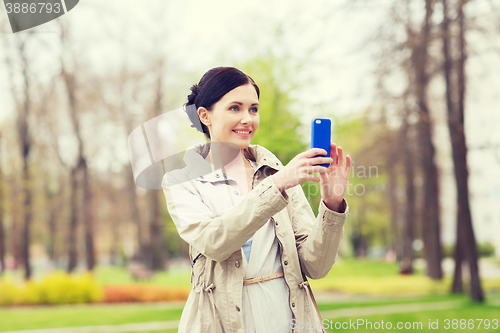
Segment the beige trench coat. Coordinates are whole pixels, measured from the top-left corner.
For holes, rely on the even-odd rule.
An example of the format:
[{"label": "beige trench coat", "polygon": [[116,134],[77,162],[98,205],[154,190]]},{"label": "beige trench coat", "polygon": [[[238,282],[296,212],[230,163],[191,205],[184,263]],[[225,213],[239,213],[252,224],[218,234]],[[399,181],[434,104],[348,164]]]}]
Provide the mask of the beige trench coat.
[{"label": "beige trench coat", "polygon": [[207,173],[205,158],[209,150],[209,144],[198,144],[184,154],[186,168],[165,173],[162,183],[168,210],[180,235],[189,245],[189,252],[192,265],[191,282],[194,286],[183,309],[178,332],[185,333],[205,332],[209,333],[224,332],[244,333],[242,308],[243,272],[240,264],[244,258],[242,246],[257,231],[271,219],[275,227],[275,234],[278,239],[284,278],[289,289],[289,304],[293,318],[290,324],[290,332],[323,332],[315,302],[306,278],[319,279],[325,277],[337,259],[339,246],[343,234],[344,224],[349,213],[347,203],[343,202],[341,213],[329,210],[321,199],[317,218],[315,217],[301,186],[294,186],[281,193],[270,176],[284,167],[276,156],[264,147],[250,144],[247,157],[257,162],[257,168],[253,177],[252,190],[238,204],[234,204],[234,196],[238,195],[238,185],[220,169]]}]

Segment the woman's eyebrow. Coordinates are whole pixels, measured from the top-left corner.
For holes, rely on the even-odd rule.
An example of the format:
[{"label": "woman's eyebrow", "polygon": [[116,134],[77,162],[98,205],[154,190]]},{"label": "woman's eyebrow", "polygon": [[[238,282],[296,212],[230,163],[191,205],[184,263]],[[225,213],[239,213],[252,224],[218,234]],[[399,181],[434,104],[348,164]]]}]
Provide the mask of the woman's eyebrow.
[{"label": "woman's eyebrow", "polygon": [[[233,102],[228,103],[228,105],[231,104],[235,103],[241,105],[243,105],[243,103],[237,101],[233,101]],[[258,107],[259,103],[254,103],[252,104],[251,105],[251,106],[256,105],[257,105]]]}]

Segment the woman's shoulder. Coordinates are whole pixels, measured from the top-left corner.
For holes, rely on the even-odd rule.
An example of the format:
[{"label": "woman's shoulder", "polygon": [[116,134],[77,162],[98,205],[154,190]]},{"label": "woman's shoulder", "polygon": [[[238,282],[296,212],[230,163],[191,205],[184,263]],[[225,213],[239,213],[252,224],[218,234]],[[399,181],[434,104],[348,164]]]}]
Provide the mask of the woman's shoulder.
[{"label": "woman's shoulder", "polygon": [[254,155],[257,163],[261,163],[268,164],[264,162],[273,163],[278,163],[279,166],[282,166],[282,164],[278,157],[272,152],[268,149],[263,146],[256,144],[248,146],[251,148]]},{"label": "woman's shoulder", "polygon": [[185,168],[172,170],[165,173],[162,180],[162,188],[166,188],[167,186],[171,186],[181,184],[187,184],[190,180],[194,179],[186,166]]}]

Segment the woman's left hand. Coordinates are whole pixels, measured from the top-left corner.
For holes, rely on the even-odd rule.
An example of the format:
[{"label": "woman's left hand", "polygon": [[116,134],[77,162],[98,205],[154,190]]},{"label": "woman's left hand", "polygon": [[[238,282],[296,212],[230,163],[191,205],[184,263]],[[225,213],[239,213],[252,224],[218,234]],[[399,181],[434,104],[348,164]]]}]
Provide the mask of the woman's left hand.
[{"label": "woman's left hand", "polygon": [[331,143],[330,157],[334,160],[327,169],[326,167],[326,172],[320,172],[320,186],[322,199],[328,208],[334,211],[339,211],[340,207],[342,203],[347,186],[351,164],[351,159],[349,155],[346,156],[346,164],[345,168],[343,167],[344,161],[343,151],[341,147],[336,147],[335,143]]}]

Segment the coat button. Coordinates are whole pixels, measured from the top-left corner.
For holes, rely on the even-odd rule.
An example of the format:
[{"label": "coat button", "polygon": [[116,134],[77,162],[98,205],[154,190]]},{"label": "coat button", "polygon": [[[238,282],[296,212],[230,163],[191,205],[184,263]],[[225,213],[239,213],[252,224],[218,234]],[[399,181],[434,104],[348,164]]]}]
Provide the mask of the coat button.
[{"label": "coat button", "polygon": [[240,309],[237,305],[236,307],[236,311],[238,311],[239,313]]},{"label": "coat button", "polygon": [[238,195],[238,192],[236,191],[233,192],[235,193],[233,194]]},{"label": "coat button", "polygon": [[238,269],[240,266],[240,265],[239,261],[237,261],[236,260],[235,265]]},{"label": "coat button", "polygon": [[295,307],[295,303],[292,303],[292,307]]},{"label": "coat button", "polygon": [[278,163],[275,164],[278,166]]},{"label": "coat button", "polygon": [[215,177],[218,178],[221,176],[218,174],[216,174]]},{"label": "coat button", "polygon": [[279,222],[275,221],[275,224],[278,225],[278,223]]},{"label": "coat button", "polygon": [[283,262],[285,263],[283,264],[288,265],[288,262],[286,261]]},{"label": "coat button", "polygon": [[205,177],[201,176],[199,177],[202,179]]}]

